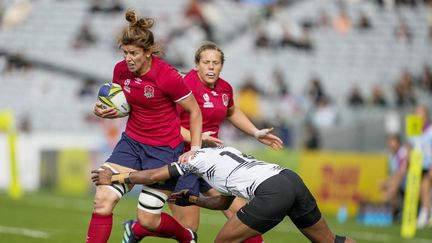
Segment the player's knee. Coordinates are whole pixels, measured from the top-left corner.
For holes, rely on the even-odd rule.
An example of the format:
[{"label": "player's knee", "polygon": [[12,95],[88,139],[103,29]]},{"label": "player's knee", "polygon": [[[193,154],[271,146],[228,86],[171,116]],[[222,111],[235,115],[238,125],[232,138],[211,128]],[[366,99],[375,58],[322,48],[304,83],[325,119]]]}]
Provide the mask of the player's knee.
[{"label": "player's knee", "polygon": [[183,227],[188,228],[196,232],[198,231],[199,221],[199,216],[200,218],[199,212],[199,208],[197,207],[192,206],[188,207],[182,207],[171,204],[169,204],[171,209],[172,215]]},{"label": "player's knee", "polygon": [[103,214],[108,214],[112,213],[113,209],[119,200],[120,199],[116,194],[111,192],[108,190],[98,190],[96,194],[93,202],[94,204],[94,212],[100,214],[105,215]]},{"label": "player's knee", "polygon": [[214,243],[218,243],[235,242],[239,242],[238,239],[236,239],[229,237],[225,234],[224,235],[218,234],[215,239],[214,242]]},{"label": "player's knee", "polygon": [[224,215],[228,218],[230,218],[236,214],[239,209],[243,207],[246,203],[244,200],[237,197],[236,197],[229,208],[228,209],[223,211]]},{"label": "player's knee", "polygon": [[198,231],[198,227],[199,223],[195,218],[191,217],[190,217],[185,216],[180,219],[182,220],[178,220],[182,225],[183,227],[188,228],[196,232]]},{"label": "player's knee", "polygon": [[153,231],[154,231],[159,227],[161,219],[160,218],[160,214],[149,214],[144,212],[139,212],[137,218],[140,225],[148,230]]},{"label": "player's knee", "polygon": [[230,218],[237,212],[234,212],[234,211],[230,209],[226,210],[223,211],[224,215],[228,218]]},{"label": "player's knee", "polygon": [[220,243],[227,242],[227,241],[223,239],[223,238],[218,235],[218,237],[217,235],[214,241],[214,243]]}]

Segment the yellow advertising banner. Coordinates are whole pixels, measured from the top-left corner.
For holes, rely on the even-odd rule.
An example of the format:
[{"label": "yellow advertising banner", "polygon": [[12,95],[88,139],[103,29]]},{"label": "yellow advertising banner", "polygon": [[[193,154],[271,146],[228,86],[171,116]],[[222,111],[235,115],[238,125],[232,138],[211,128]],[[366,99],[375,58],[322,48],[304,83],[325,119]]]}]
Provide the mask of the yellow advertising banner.
[{"label": "yellow advertising banner", "polygon": [[387,175],[387,158],[385,154],[340,153],[320,152],[313,152],[305,151],[300,153],[300,164],[299,172],[305,182],[317,200],[320,208],[324,213],[332,214],[336,214],[339,208],[343,206],[348,209],[348,214],[352,216],[358,211],[358,202],[362,201],[377,202],[382,201],[382,195],[379,190],[379,183],[383,181]]},{"label": "yellow advertising banner", "polygon": [[66,149],[59,151],[58,156],[58,174],[58,183],[57,187],[59,191],[66,194],[79,195],[87,193],[89,189],[88,178],[89,175],[90,155],[88,151],[83,149]]}]

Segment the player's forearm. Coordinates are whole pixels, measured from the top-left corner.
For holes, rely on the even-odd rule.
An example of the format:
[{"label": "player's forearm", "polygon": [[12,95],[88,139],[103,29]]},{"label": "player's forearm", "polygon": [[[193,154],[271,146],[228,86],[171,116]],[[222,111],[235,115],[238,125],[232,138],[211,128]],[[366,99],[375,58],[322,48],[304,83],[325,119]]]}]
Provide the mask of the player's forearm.
[{"label": "player's forearm", "polygon": [[198,206],[214,210],[225,210],[229,208],[234,198],[235,197],[228,197],[220,195],[216,196],[208,197],[201,196],[199,197],[195,197],[192,201],[192,203],[194,203]]},{"label": "player's forearm", "polygon": [[183,127],[181,127],[181,134],[183,138],[184,142],[189,143],[191,142],[191,132],[187,129]]},{"label": "player's forearm", "polygon": [[202,127],[202,116],[201,112],[198,107],[198,109],[195,109],[191,110],[190,115],[190,135],[191,139],[190,144],[191,144],[191,148],[193,148],[193,146],[198,146],[200,149],[201,145]]},{"label": "player's forearm", "polygon": [[249,135],[254,136],[254,135],[258,130],[256,127],[250,120],[239,108],[235,107],[231,115],[226,118],[236,127],[245,133]]},{"label": "player's forearm", "polygon": [[169,175],[167,166],[165,166],[160,168],[156,169],[137,171],[128,173],[123,173],[116,175],[113,176],[111,180],[113,182],[117,182],[129,184],[140,184],[149,185],[162,181],[164,181],[170,178],[170,175]]}]

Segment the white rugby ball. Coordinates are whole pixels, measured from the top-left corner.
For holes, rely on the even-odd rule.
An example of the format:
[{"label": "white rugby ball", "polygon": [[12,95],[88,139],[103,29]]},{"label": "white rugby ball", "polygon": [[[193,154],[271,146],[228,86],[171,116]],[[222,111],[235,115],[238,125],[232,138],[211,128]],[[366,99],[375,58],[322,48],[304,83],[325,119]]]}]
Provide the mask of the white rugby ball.
[{"label": "white rugby ball", "polygon": [[115,83],[111,83],[105,82],[99,89],[98,96],[98,100],[102,103],[104,108],[109,107],[113,107],[117,109],[119,114],[119,117],[123,117],[128,115],[130,111],[130,107],[128,103],[121,87],[121,86]]}]

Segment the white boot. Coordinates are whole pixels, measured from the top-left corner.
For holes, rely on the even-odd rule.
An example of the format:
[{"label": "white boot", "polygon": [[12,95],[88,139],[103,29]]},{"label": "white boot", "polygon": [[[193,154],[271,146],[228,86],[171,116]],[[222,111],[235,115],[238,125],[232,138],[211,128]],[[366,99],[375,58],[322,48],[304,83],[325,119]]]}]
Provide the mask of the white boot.
[{"label": "white boot", "polygon": [[428,210],[426,208],[422,207],[421,206],[417,221],[417,228],[419,229],[423,229],[428,224],[429,214]]}]

